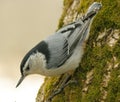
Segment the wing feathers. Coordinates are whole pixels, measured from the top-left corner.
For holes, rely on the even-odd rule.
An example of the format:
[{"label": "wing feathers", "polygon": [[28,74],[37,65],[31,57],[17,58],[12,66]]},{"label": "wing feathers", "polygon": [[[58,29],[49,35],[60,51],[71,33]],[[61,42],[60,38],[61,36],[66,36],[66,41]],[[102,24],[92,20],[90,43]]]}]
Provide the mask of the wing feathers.
[{"label": "wing feathers", "polygon": [[78,43],[83,41],[86,38],[84,37],[88,34],[85,34],[85,33],[89,26],[90,22],[90,20],[86,21],[88,22],[83,23],[82,21],[80,22],[75,22],[68,25],[62,28],[56,32],[57,33],[51,36],[47,39],[46,40],[47,43],[49,48],[50,53],[50,57],[48,63],[47,62],[47,67],[48,69],[52,68],[56,68],[60,66],[65,63],[67,59],[71,56],[74,51],[74,50]]}]

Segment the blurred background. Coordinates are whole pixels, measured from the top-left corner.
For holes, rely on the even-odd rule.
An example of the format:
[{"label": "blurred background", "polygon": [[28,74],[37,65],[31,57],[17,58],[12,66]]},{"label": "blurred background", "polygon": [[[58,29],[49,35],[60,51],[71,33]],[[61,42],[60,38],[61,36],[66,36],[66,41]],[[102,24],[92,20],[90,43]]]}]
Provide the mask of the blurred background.
[{"label": "blurred background", "polygon": [[38,90],[39,89],[41,84],[43,83],[44,77],[39,75],[32,75],[25,78],[25,79],[20,86],[16,89],[15,87],[20,77],[20,63],[25,54],[35,45],[43,39],[50,35],[54,33],[57,28],[58,22],[62,12],[62,0],[0,0],[0,102],[35,102],[35,100]]}]

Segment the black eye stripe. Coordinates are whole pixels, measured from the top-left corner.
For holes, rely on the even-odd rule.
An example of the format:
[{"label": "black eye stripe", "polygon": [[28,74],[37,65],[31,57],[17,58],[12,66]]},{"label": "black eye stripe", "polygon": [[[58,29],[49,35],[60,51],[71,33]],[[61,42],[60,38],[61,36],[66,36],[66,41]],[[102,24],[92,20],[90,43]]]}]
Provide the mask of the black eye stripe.
[{"label": "black eye stripe", "polygon": [[28,65],[27,68],[24,70],[28,71],[30,69]]}]

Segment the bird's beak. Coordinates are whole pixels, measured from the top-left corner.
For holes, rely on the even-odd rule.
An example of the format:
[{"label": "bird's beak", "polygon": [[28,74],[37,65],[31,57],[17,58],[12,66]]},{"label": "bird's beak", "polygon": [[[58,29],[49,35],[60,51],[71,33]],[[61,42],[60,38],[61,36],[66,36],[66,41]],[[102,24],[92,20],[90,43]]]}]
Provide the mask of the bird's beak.
[{"label": "bird's beak", "polygon": [[26,76],[22,75],[18,82],[16,86],[16,88],[21,84],[25,77]]}]

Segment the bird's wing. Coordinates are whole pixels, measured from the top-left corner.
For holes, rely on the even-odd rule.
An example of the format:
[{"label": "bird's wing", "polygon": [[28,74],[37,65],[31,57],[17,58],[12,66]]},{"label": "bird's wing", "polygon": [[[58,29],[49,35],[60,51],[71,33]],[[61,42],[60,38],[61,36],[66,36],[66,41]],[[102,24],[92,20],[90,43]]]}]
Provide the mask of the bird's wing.
[{"label": "bird's wing", "polygon": [[68,42],[66,38],[64,36],[60,35],[59,36],[53,35],[55,36],[51,36],[47,39],[49,40],[46,40],[47,44],[48,44],[48,48],[50,53],[49,52],[49,57],[47,65],[48,70],[50,68],[55,68],[61,66],[67,59],[70,55],[71,54],[68,54],[69,49],[68,48]]},{"label": "bird's wing", "polygon": [[86,34],[84,34],[86,31],[89,25],[89,23],[88,22],[82,23],[84,22],[80,23],[82,22],[75,22],[73,23],[68,25],[64,27],[58,31],[56,32],[57,33],[51,36],[47,39],[46,40],[47,43],[49,48],[50,53],[50,57],[48,62],[47,65],[48,70],[50,68],[56,68],[60,66],[65,63],[67,59],[71,56],[79,41],[80,42],[81,40],[81,43],[84,39],[84,35]]}]

